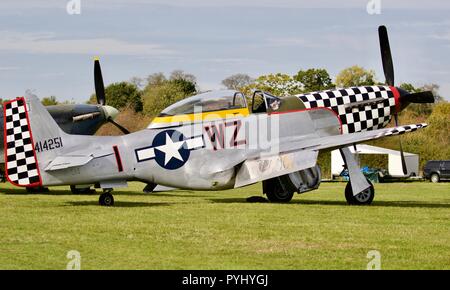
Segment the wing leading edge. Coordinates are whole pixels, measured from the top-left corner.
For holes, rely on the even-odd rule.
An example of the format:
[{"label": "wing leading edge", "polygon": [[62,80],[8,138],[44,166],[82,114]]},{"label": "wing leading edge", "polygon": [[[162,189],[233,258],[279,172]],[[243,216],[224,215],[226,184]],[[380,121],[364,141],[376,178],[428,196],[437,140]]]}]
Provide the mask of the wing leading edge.
[{"label": "wing leading edge", "polygon": [[281,145],[280,152],[286,152],[309,149],[310,150],[319,150],[339,148],[354,144],[360,143],[385,137],[399,135],[415,131],[427,127],[427,124],[423,123],[419,124],[415,124],[375,130],[341,135],[336,135],[314,138],[307,140],[300,140]]}]

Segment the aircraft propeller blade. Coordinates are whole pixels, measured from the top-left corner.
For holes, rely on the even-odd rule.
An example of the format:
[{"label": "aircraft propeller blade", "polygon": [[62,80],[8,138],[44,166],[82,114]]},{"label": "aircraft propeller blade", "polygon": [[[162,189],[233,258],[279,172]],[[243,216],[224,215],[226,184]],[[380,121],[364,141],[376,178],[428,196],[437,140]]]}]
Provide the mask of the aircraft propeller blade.
[{"label": "aircraft propeller blade", "polygon": [[383,70],[385,75],[386,80],[386,84],[390,86],[394,86],[394,70],[392,57],[390,47],[387,29],[386,28],[385,26],[379,26],[378,30],[379,34],[380,47],[383,66]]},{"label": "aircraft propeller blade", "polygon": [[100,104],[106,111],[108,113],[107,118],[107,122],[110,122],[125,134],[129,134],[131,132],[130,131],[126,129],[126,128],[114,121],[114,119],[118,112],[116,109],[112,108],[107,108],[106,104],[106,100],[105,91],[100,62],[98,58],[97,57],[94,61],[94,74],[95,90],[98,104]]},{"label": "aircraft propeller blade", "polygon": [[[399,142],[400,152],[401,156],[402,168],[404,175],[406,175],[408,174],[407,169],[406,162],[402,145],[401,139],[401,135],[399,135]],[[398,123],[398,116],[397,112],[394,116],[395,120],[395,122],[396,128],[399,124]]]},{"label": "aircraft propeller blade", "polygon": [[404,97],[407,102],[414,103],[434,103],[435,100],[432,92],[430,91],[426,91],[422,92],[414,93],[409,94]]},{"label": "aircraft propeller blade", "polygon": [[102,74],[100,63],[98,58],[96,58],[94,62],[94,74],[95,90],[98,104],[103,105],[101,106],[106,105],[106,101],[104,84]]},{"label": "aircraft propeller blade", "polygon": [[125,134],[130,134],[130,131],[116,122],[111,118],[108,118],[108,120],[106,120],[114,125]]}]

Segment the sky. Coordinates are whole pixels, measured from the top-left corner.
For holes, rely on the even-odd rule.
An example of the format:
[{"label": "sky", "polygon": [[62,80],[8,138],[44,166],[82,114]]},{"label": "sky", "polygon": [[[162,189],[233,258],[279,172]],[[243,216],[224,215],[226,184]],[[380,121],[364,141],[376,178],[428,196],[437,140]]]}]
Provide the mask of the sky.
[{"label": "sky", "polygon": [[[450,1],[438,0],[418,1],[394,0],[321,0],[317,1],[271,0],[74,0],[1,0],[0,7],[0,97],[6,99],[22,95],[29,89],[41,97],[54,95],[61,101],[85,102],[94,91],[93,70],[93,57],[100,56],[105,84],[141,77],[157,72],[167,73],[179,69],[195,75],[202,90],[222,89],[221,81],[232,74],[245,73],[253,77],[276,72],[295,74],[299,69],[326,68],[333,78],[344,68],[355,65],[374,70],[379,81],[384,81],[376,27],[383,24],[388,27],[394,63],[396,84],[408,82],[418,86],[434,82],[440,86],[440,93],[446,100],[450,100]],[[67,13],[68,2],[80,2],[80,14]]]}]

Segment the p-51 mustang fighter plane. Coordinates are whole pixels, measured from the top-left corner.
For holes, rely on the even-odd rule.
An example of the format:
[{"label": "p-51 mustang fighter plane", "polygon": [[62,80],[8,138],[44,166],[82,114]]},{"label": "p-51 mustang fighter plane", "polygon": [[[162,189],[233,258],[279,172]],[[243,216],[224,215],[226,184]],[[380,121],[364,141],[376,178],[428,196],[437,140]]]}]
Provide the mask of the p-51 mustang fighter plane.
[{"label": "p-51 mustang fighter plane", "polygon": [[281,98],[260,91],[254,92],[251,110],[247,107],[247,101],[242,93],[235,91],[222,91],[200,94],[183,100],[168,107],[144,130],[122,136],[80,136],[67,134],[60,129],[36,97],[30,96],[9,101],[4,105],[5,151],[7,177],[12,184],[25,187],[80,184],[94,184],[104,189],[99,200],[101,205],[114,205],[111,189],[126,186],[128,181],[142,181],[150,188],[157,184],[184,189],[207,190],[220,190],[240,187],[262,181],[264,192],[272,202],[289,202],[295,192],[301,193],[318,188],[320,181],[320,171],[316,163],[319,151],[339,148],[344,158],[350,177],[345,196],[349,204],[370,204],[374,197],[374,187],[363,175],[348,147],[358,143],[383,137],[402,134],[426,127],[422,124],[384,128],[396,114],[410,103],[434,102],[433,95],[429,92],[411,94],[394,86],[394,75],[386,29],[380,26],[379,31],[384,70],[387,81],[387,86],[366,86],[323,91]]}]

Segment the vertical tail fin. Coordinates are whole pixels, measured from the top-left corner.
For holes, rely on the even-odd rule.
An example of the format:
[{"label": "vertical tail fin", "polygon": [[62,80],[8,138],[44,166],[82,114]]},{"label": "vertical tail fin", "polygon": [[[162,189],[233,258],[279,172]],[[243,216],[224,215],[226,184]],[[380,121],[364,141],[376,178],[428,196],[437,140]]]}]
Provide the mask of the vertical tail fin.
[{"label": "vertical tail fin", "polygon": [[28,187],[42,186],[42,180],[38,161],[45,163],[50,157],[54,157],[57,149],[62,148],[63,137],[63,133],[57,124],[36,96],[27,96],[26,98],[22,97],[9,101],[4,104],[4,137],[5,159],[5,169],[7,178],[13,185]]},{"label": "vertical tail fin", "polygon": [[4,137],[5,159],[5,169],[7,178],[13,185],[32,187],[42,185],[41,181],[31,130],[26,102],[24,98],[18,98],[8,102],[3,105],[4,113]]}]

